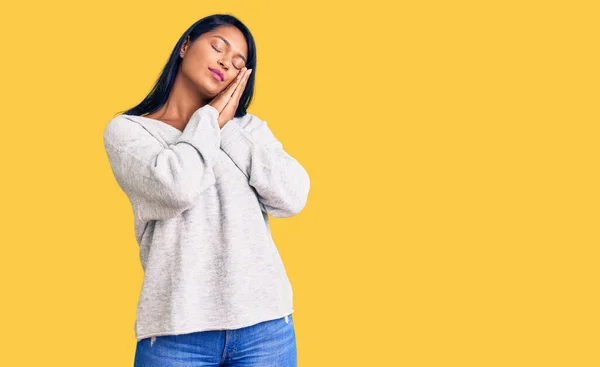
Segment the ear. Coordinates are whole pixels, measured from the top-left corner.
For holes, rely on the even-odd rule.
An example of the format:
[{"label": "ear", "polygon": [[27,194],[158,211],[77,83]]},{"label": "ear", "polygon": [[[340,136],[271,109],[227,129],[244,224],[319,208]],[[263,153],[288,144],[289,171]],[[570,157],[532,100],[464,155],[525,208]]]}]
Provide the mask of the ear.
[{"label": "ear", "polygon": [[184,42],[184,43],[180,51],[180,57],[183,58],[188,47],[189,47],[190,41],[190,35],[188,35],[188,36]]}]

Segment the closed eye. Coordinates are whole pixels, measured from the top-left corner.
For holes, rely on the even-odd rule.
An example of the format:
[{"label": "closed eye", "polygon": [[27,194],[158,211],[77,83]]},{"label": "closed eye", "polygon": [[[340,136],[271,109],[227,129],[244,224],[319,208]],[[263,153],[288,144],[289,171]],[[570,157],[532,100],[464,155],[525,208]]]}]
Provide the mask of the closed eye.
[{"label": "closed eye", "polygon": [[[216,51],[220,53],[222,53],[222,51],[218,50],[218,49],[211,45],[212,48]],[[240,70],[240,68],[238,68],[234,65],[233,65],[235,69]]]}]

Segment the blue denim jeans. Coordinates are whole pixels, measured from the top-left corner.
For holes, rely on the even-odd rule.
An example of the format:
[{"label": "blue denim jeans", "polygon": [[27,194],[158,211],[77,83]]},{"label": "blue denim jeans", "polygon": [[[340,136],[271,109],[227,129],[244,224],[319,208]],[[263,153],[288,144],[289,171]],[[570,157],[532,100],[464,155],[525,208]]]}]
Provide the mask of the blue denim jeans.
[{"label": "blue denim jeans", "polygon": [[269,366],[286,367],[297,367],[297,356],[295,332],[291,314],[284,317],[237,329],[227,330],[215,330],[203,331],[185,334],[150,337],[138,341],[136,348],[134,367],[194,367],[198,366],[265,367]]}]

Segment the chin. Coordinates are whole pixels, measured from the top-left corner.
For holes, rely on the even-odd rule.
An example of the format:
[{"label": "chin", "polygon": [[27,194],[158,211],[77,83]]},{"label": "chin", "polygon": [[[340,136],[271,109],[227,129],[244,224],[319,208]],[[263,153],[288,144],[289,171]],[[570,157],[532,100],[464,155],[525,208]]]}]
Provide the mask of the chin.
[{"label": "chin", "polygon": [[217,89],[213,87],[214,88],[210,88],[205,91],[205,95],[209,97],[209,98],[213,98],[217,96],[221,91],[220,89]]},{"label": "chin", "polygon": [[221,90],[218,86],[213,83],[209,81],[204,81],[198,85],[197,88],[200,93],[208,98],[214,98]]}]

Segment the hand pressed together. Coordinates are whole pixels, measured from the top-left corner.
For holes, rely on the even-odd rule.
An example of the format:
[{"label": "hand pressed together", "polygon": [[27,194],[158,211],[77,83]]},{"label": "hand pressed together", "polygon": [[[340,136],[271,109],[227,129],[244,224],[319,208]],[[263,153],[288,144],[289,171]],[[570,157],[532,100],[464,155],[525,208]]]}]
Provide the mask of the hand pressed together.
[{"label": "hand pressed together", "polygon": [[219,127],[222,128],[226,123],[234,118],[239,102],[239,100],[245,88],[247,81],[252,70],[244,67],[233,81],[208,104],[218,110],[219,114],[218,121]]}]

